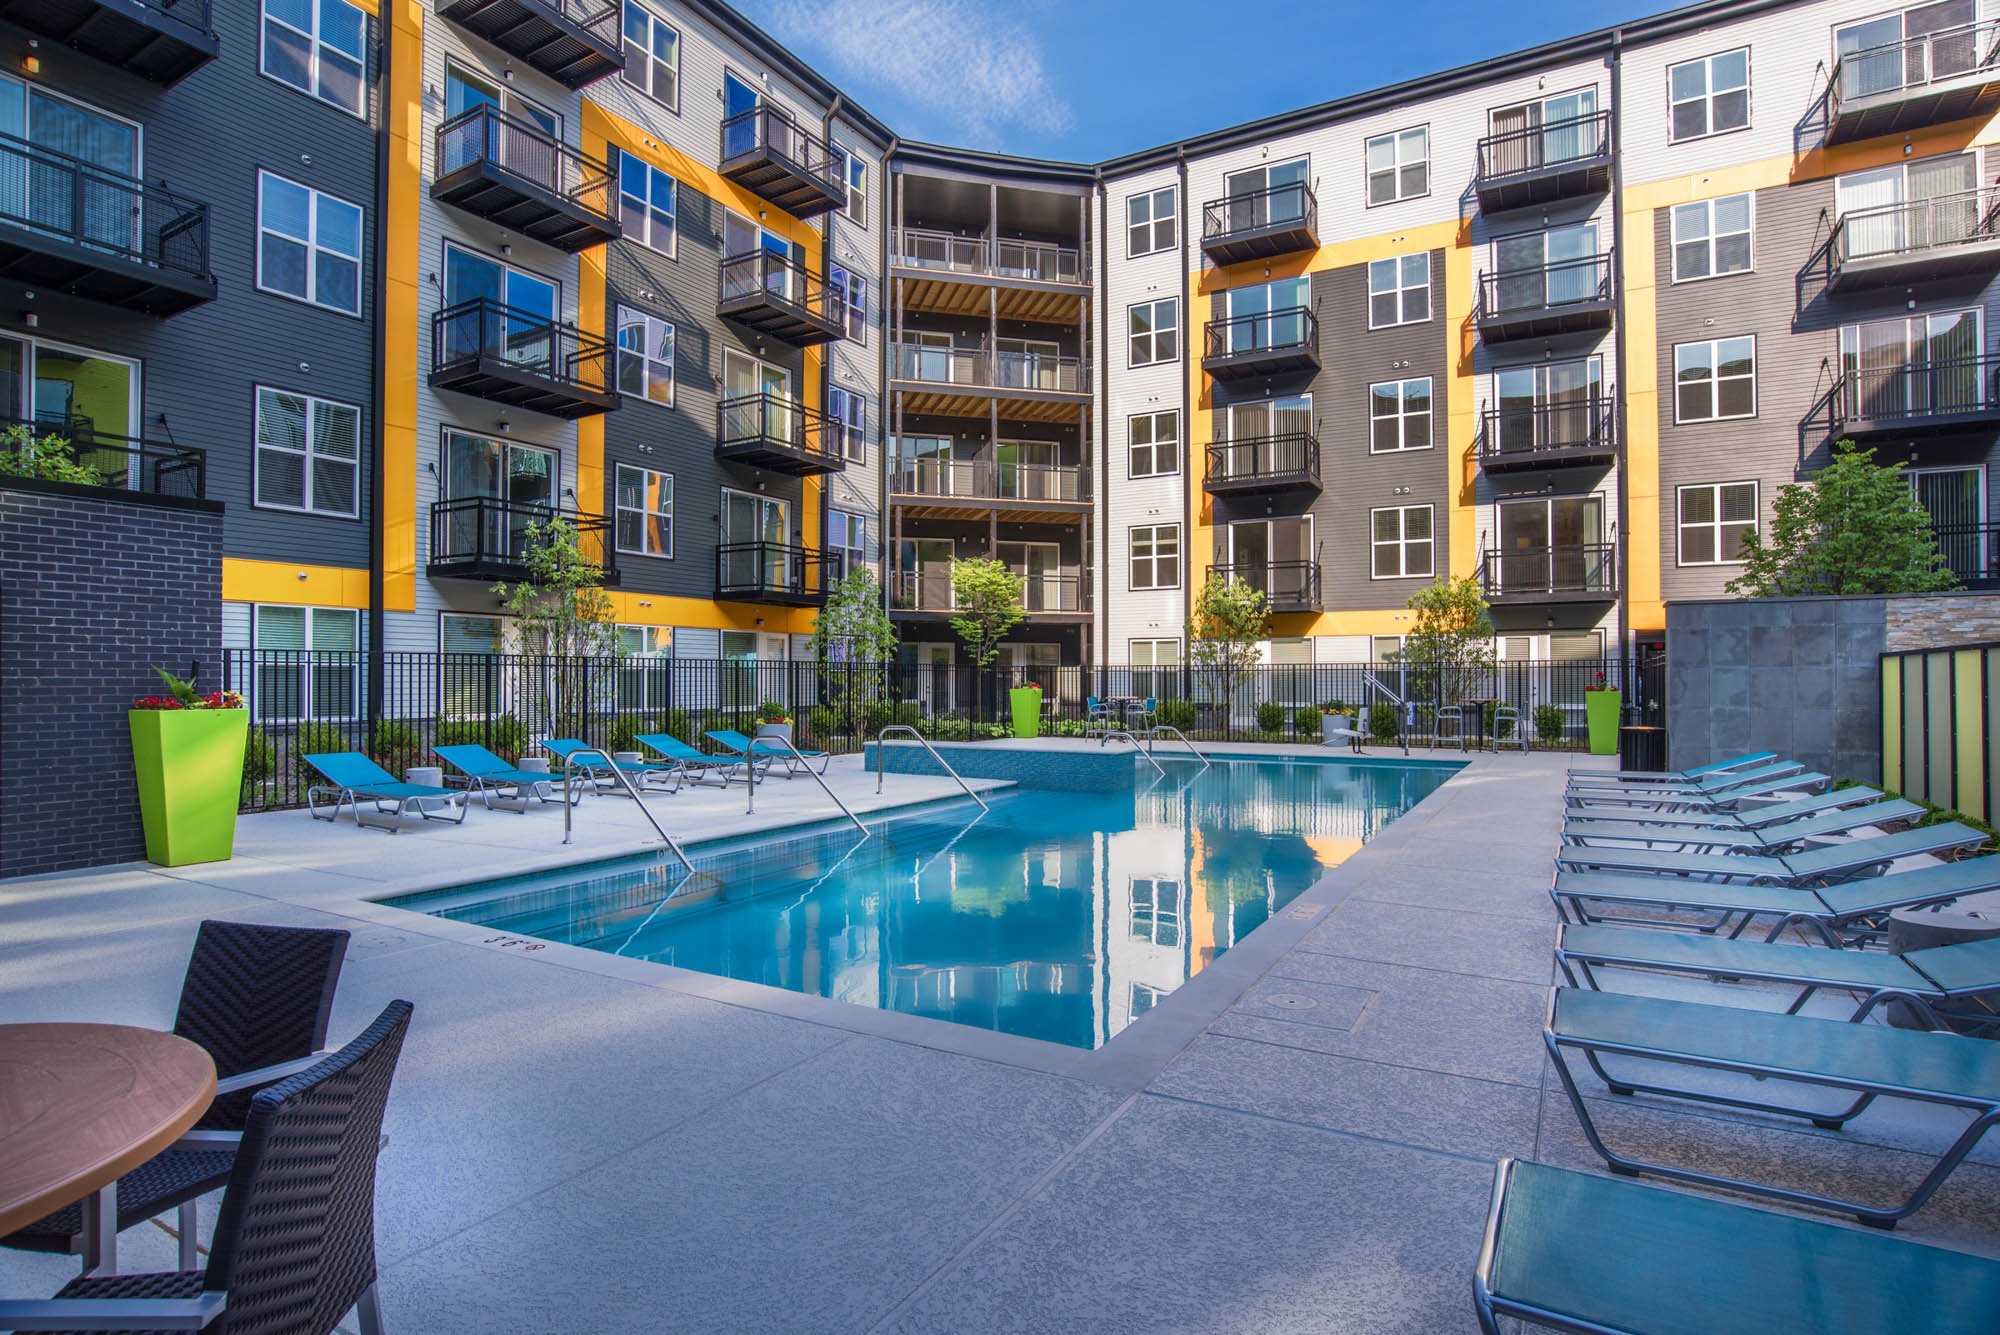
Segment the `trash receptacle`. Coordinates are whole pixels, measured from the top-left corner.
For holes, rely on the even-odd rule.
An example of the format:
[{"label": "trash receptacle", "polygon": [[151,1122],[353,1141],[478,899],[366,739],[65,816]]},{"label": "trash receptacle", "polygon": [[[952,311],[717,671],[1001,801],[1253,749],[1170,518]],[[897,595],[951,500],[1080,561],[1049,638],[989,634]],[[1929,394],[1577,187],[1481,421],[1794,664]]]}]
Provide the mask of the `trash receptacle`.
[{"label": "trash receptacle", "polygon": [[1620,771],[1660,771],[1666,769],[1666,735],[1663,727],[1635,725],[1621,727],[1619,733]]}]

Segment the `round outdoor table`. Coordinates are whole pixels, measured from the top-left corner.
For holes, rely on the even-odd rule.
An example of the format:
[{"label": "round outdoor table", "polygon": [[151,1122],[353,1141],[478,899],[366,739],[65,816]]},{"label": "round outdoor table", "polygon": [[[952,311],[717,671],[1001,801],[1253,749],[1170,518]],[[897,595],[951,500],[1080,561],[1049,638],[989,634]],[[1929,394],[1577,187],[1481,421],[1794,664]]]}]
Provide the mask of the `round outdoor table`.
[{"label": "round outdoor table", "polygon": [[115,1236],[115,1201],[104,1219],[105,1188],[173,1143],[199,1119],[213,1100],[217,1079],[211,1057],[199,1045],[170,1034],[126,1026],[73,1023],[0,1024],[0,1236],[14,1231],[74,1202],[83,1202],[87,1268],[95,1267],[95,1245]]},{"label": "round outdoor table", "polygon": [[[1472,749],[1484,751],[1485,747],[1485,716],[1487,707],[1504,703],[1500,698],[1485,698],[1460,701],[1461,706],[1474,706],[1473,720],[1477,730]],[[1461,716],[1461,734],[1464,730],[1465,719]]]}]

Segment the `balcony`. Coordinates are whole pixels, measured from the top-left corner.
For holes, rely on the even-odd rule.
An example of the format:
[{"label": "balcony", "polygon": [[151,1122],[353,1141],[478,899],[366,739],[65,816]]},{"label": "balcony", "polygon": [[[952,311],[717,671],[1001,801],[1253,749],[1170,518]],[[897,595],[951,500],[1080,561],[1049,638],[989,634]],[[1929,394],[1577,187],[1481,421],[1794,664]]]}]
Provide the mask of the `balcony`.
[{"label": "balcony", "polygon": [[1606,253],[1527,268],[1480,275],[1475,321],[1480,335],[1488,344],[1609,329],[1614,305],[1612,254]]},{"label": "balcony", "polygon": [[889,490],[897,505],[912,517],[952,518],[992,510],[1002,522],[1079,522],[1088,512],[1091,500],[1089,472],[1081,467],[980,459],[921,458],[896,460],[889,475]]},{"label": "balcony", "polygon": [[845,306],[809,268],[787,256],[762,248],[723,259],[721,269],[718,313],[745,326],[798,348],[815,346],[841,338],[845,329]]},{"label": "balcony", "polygon": [[0,227],[0,277],[21,285],[55,290],[148,315],[168,317],[215,298],[217,285],[209,267],[208,206],[10,136],[0,135],[0,183]]},{"label": "balcony", "polygon": [[441,125],[435,134],[436,174],[431,191],[433,198],[569,254],[617,239],[622,232],[615,210],[614,183],[609,167],[548,134],[541,127],[487,105],[469,109]]},{"label": "balcony", "polygon": [[1316,315],[1306,307],[1293,307],[1209,321],[1205,328],[1203,367],[1216,380],[1231,381],[1317,371],[1321,365]]},{"label": "balcony", "polygon": [[1270,610],[1274,613],[1316,612],[1321,610],[1321,568],[1316,560],[1293,560],[1258,563],[1217,565],[1210,568],[1210,577],[1243,584],[1265,593]]},{"label": "balcony", "polygon": [[1616,543],[1585,543],[1512,548],[1482,553],[1481,584],[1485,599],[1495,605],[1607,602],[1615,600],[1618,590],[1617,551]]},{"label": "balcony", "polygon": [[[1090,612],[1089,579],[1079,567],[1062,567],[1040,572],[1015,571],[1023,581],[1022,609],[1031,617],[1087,616]],[[891,571],[889,590],[889,605],[892,612],[948,615],[957,612],[948,566],[916,571]]]},{"label": "balcony", "polygon": [[1482,211],[1490,214],[1609,192],[1611,185],[1613,148],[1609,110],[1484,137],[1477,145],[1475,188]]},{"label": "balcony", "polygon": [[1886,436],[1913,438],[2000,426],[2000,354],[1926,364],[1863,368],[1846,371],[1807,418],[1808,434],[1823,421],[1827,438],[1850,438],[1860,441]]},{"label": "balcony", "polygon": [[1088,403],[1090,394],[1090,366],[1080,356],[1029,350],[991,350],[963,347],[947,347],[905,342],[892,350],[891,377],[909,396],[904,405],[907,412],[986,417],[990,399],[1007,400],[1006,414],[1016,418],[1052,422],[1073,421],[1078,407]]},{"label": "balcony", "polygon": [[575,527],[584,559],[599,569],[602,585],[615,586],[619,580],[610,521],[600,516],[556,511],[547,505],[489,497],[438,500],[431,507],[430,556],[426,572],[431,578],[455,578],[490,582],[533,582],[529,560],[531,527],[559,517]]},{"label": "balcony", "polygon": [[1807,271],[1823,270],[1829,295],[1842,295],[1881,287],[1973,277],[1988,278],[2000,270],[2000,189],[1990,187],[1921,200],[1854,210],[1842,215]]},{"label": "balcony", "polygon": [[1564,467],[1605,467],[1616,461],[1616,402],[1613,397],[1595,396],[1585,399],[1488,408],[1484,411],[1478,445],[1478,461],[1488,473],[1521,472]]},{"label": "balcony", "polygon": [[1319,441],[1308,432],[1295,432],[1208,445],[1204,489],[1211,495],[1317,493],[1321,490]]},{"label": "balcony", "polygon": [[203,449],[97,431],[88,418],[78,415],[65,420],[0,418],[0,452],[30,458],[57,442],[67,445],[69,459],[96,474],[96,481],[79,484],[157,497],[197,501],[205,499],[206,455]]},{"label": "balcony", "polygon": [[845,469],[845,458],[841,451],[840,423],[773,393],[755,393],[726,400],[719,404],[716,458],[797,476],[832,473]]},{"label": "balcony", "polygon": [[725,543],[716,549],[717,567],[716,598],[792,607],[817,606],[825,603],[830,583],[838,577],[834,559],[819,549],[773,542]]},{"label": "balcony", "polygon": [[935,229],[908,227],[896,231],[890,260],[895,266],[943,273],[1026,282],[1077,285],[1089,284],[1079,249],[1038,241],[960,235]]},{"label": "balcony", "polygon": [[621,5],[618,0],[443,0],[436,6],[440,16],[519,59],[573,91],[623,69],[624,59],[620,42]]},{"label": "balcony", "polygon": [[2000,78],[1995,77],[1996,59],[2000,59],[2000,24],[1989,20],[1842,55],[1834,67],[1826,96],[1827,116],[1826,141],[1829,145],[1910,131],[1962,119],[1991,117],[2000,107]]},{"label": "balcony", "polygon": [[782,110],[769,105],[760,105],[725,119],[721,126],[720,172],[796,218],[808,218],[842,208],[847,201],[844,161],[833,154],[825,142]]},{"label": "balcony", "polygon": [[1933,533],[1939,551],[1953,574],[1964,588],[1989,590],[2000,588],[2000,525],[1989,523],[1963,524],[1934,524]]},{"label": "balcony", "polygon": [[608,367],[609,349],[605,340],[539,314],[515,309],[488,298],[479,298],[436,312],[432,322],[433,368],[428,382],[433,386],[567,420],[600,414],[618,408],[618,396],[610,386]]},{"label": "balcony", "polygon": [[209,0],[0,0],[0,19],[74,49],[94,59],[163,86],[172,86],[217,56],[219,41],[212,27]]},{"label": "balcony", "polygon": [[1219,267],[1317,248],[1317,202],[1312,191],[1304,182],[1293,182],[1207,202],[1203,208],[1202,251]]}]

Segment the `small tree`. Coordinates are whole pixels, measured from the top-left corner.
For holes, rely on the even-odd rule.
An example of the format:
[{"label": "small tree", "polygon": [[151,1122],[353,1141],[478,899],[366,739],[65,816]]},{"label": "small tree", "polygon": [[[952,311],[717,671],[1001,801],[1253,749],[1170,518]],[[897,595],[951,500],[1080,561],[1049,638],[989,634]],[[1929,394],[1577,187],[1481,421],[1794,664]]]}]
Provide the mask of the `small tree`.
[{"label": "small tree", "polygon": [[1412,675],[1412,694],[1432,693],[1440,703],[1451,703],[1466,698],[1495,669],[1495,631],[1478,584],[1470,576],[1446,577],[1412,595],[1406,605],[1416,616],[1401,648],[1388,657],[1408,667]]},{"label": "small tree", "polygon": [[966,644],[968,654],[976,668],[988,668],[998,654],[1000,639],[1025,618],[1024,606],[1025,582],[1002,561],[984,558],[954,559],[950,570],[957,613],[951,619],[952,628]]},{"label": "small tree", "polygon": [[1959,584],[1939,550],[1929,516],[1902,474],[1903,464],[1877,465],[1873,448],[1859,449],[1851,439],[1835,443],[1831,462],[1805,482],[1784,485],[1775,500],[1768,544],[1753,527],[1742,538],[1743,573],[1728,584],[1728,591],[1752,597],[1910,593],[1953,589]]},{"label": "small tree", "polygon": [[97,470],[76,462],[72,445],[68,438],[58,435],[38,434],[32,426],[18,424],[0,432],[0,475],[23,477],[90,486],[101,486],[105,480]]},{"label": "small tree", "polygon": [[561,516],[529,523],[522,536],[522,560],[530,575],[526,580],[492,586],[504,613],[512,617],[523,650],[547,657],[530,697],[544,716],[536,721],[554,733],[571,730],[584,719],[595,684],[609,692],[611,673],[601,673],[593,684],[586,659],[617,657],[620,653],[611,599],[601,590],[602,567],[585,552],[576,525]]},{"label": "small tree", "polygon": [[1214,698],[1228,710],[1241,686],[1260,661],[1259,642],[1267,638],[1270,613],[1268,598],[1263,591],[1246,583],[1210,574],[1197,599],[1190,627],[1190,659]]},{"label": "small tree", "polygon": [[871,569],[864,566],[853,570],[832,586],[826,604],[816,620],[812,641],[813,656],[821,663],[845,668],[837,683],[843,714],[852,720],[850,727],[858,728],[862,705],[882,694],[883,665],[897,654],[899,641],[884,605],[881,587]]}]

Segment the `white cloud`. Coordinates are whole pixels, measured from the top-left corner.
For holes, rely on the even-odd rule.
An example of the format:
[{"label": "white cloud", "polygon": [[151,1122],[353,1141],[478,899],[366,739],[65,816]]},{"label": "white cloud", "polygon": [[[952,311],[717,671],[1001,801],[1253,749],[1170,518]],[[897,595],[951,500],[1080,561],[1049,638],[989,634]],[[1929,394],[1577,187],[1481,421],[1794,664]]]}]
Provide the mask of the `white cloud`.
[{"label": "white cloud", "polygon": [[788,42],[821,50],[845,78],[876,83],[946,121],[975,141],[992,141],[1004,127],[1056,134],[1071,127],[1071,109],[1054,87],[1045,68],[1037,35],[998,8],[966,0],[778,0],[771,10],[774,29]]}]

